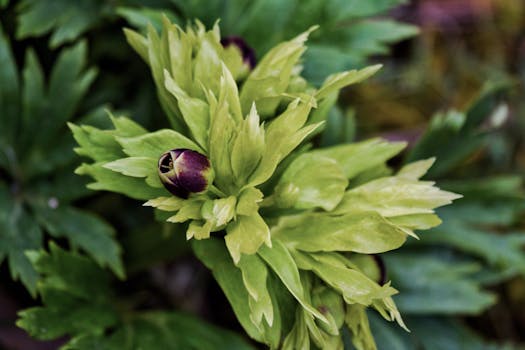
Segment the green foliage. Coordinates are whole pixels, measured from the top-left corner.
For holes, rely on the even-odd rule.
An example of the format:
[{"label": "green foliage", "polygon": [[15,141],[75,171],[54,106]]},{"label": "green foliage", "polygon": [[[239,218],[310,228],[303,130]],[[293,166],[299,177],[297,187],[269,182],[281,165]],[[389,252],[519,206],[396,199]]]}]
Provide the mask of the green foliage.
[{"label": "green foliage", "polygon": [[27,253],[35,269],[42,277],[38,285],[38,291],[42,298],[43,306],[30,308],[20,312],[17,324],[37,339],[48,340],[67,335],[72,338],[61,349],[155,349],[212,349],[223,348],[244,350],[253,349],[239,337],[232,333],[204,323],[189,315],[168,311],[157,311],[135,312],[129,310],[129,301],[118,298],[112,288],[110,274],[85,257],[65,251],[55,245],[51,245],[49,254],[43,251]]},{"label": "green foliage", "polygon": [[[427,232],[422,240],[396,252],[385,254],[385,260],[390,277],[401,292],[394,299],[401,312],[408,316],[406,321],[412,332],[410,337],[389,329],[378,320],[371,323],[377,327],[378,344],[399,344],[399,348],[408,349],[414,348],[413,343],[420,342],[425,349],[447,349],[461,341],[466,349],[487,349],[506,348],[487,343],[455,319],[459,315],[479,315],[497,303],[497,295],[485,288],[517,276],[524,276],[525,264],[523,249],[525,242],[525,233],[517,225],[525,209],[523,205],[524,192],[522,178],[518,175],[470,177],[474,166],[468,159],[488,146],[492,136],[507,116],[507,107],[502,101],[507,83],[491,84],[487,85],[465,112],[455,111],[437,114],[421,138],[408,155],[407,160],[414,160],[426,157],[431,154],[437,154],[436,164],[426,176],[433,178],[440,177],[449,179],[440,182],[445,188],[463,194],[464,198],[445,208],[438,209],[438,213],[443,220],[443,224]],[[430,336],[429,329],[441,329],[443,336]]]},{"label": "green foliage", "polygon": [[407,157],[407,161],[412,161],[429,157],[431,155],[436,157],[439,161],[428,174],[432,177],[442,176],[449,173],[470,155],[481,148],[487,141],[490,129],[498,128],[507,117],[508,107],[501,101],[509,82],[493,82],[486,85],[474,102],[468,107],[466,112],[451,111],[436,114],[432,119],[428,128],[417,144]]},{"label": "green foliage", "polygon": [[[21,280],[33,294],[40,293],[44,306],[23,311],[18,324],[38,339],[71,338],[63,349],[208,348],[251,348],[233,335],[170,310],[137,311],[132,301],[123,300],[112,276],[100,267],[109,267],[121,278],[124,273],[113,229],[95,215],[70,205],[87,194],[82,178],[70,175],[75,164],[72,141],[63,123],[85,113],[80,103],[112,99],[116,93],[125,96],[124,106],[130,108],[128,90],[148,90],[136,71],[126,69],[127,80],[97,82],[93,94],[85,95],[93,83],[96,71],[86,68],[86,44],[79,39],[87,35],[92,58],[122,55],[120,48],[107,32],[119,15],[145,35],[126,30],[127,40],[151,68],[159,98],[172,128],[150,132],[125,117],[110,117],[115,129],[109,130],[98,109],[69,125],[79,146],[75,152],[92,160],[78,167],[76,173],[94,178],[88,188],[120,193],[156,208],[156,217],[168,223],[161,228],[135,224],[131,239],[123,215],[132,218],[136,211],[103,207],[117,197],[102,197],[100,211],[109,217],[119,212],[119,236],[126,248],[127,273],[170,260],[188,248],[180,238],[192,239],[193,252],[211,270],[249,336],[273,348],[298,349],[354,347],[358,349],[449,349],[461,346],[467,349],[513,348],[489,344],[456,320],[459,315],[478,315],[496,302],[496,295],[485,288],[525,273],[524,235],[519,226],[524,207],[521,176],[487,176],[474,181],[476,158],[493,140],[491,132],[505,120],[508,110],[500,98],[508,84],[490,84],[468,110],[439,113],[406,159],[414,162],[395,172],[385,163],[402,151],[406,144],[376,139],[353,143],[356,131],[354,109],[335,106],[340,88],[365,80],[379,69],[379,65],[338,74],[334,72],[365,66],[369,57],[388,53],[388,45],[417,33],[413,26],[380,17],[404,0],[346,1],[245,1],[159,0],[106,2],[102,1],[22,0],[17,3],[0,0],[0,7],[16,10],[16,39],[48,37],[50,49],[69,44],[52,63],[37,46],[42,65],[32,49],[26,51],[24,69],[18,69],[6,35],[0,34],[0,82],[0,110],[0,261],[7,260],[12,277]],[[171,196],[159,180],[156,164],[161,153],[174,148],[190,148],[208,156],[218,175],[209,191],[185,200]],[[223,36],[240,35],[256,51],[259,63],[252,72],[235,47],[222,48],[218,26],[207,32],[219,19]],[[408,247],[383,255],[392,284],[379,285],[381,270],[369,255],[400,248],[414,231],[428,229],[420,241],[408,239]],[[433,182],[418,180],[427,173],[427,178],[441,178],[446,189],[466,197],[436,213],[432,210],[458,197],[436,188]],[[56,239],[88,254],[90,259],[50,245],[50,254],[40,250],[46,246],[46,238]],[[183,30],[170,24],[165,16],[181,26],[197,17],[205,24]],[[396,320],[403,326],[399,311],[403,314],[411,334],[382,320]],[[142,120],[151,121],[155,111],[145,110]],[[282,44],[307,28],[313,29]],[[136,99],[148,100],[150,96],[142,94]]]},{"label": "green foliage", "polygon": [[319,2],[315,0],[301,1],[294,0],[278,1],[256,1],[240,0],[224,2],[216,0],[210,1],[186,1],[174,0],[175,10],[170,11],[168,6],[153,12],[150,8],[120,7],[117,12],[136,27],[144,28],[149,21],[156,24],[157,29],[161,28],[160,13],[164,13],[179,24],[184,25],[187,20],[197,18],[210,28],[219,19],[224,36],[241,36],[256,52],[260,58],[277,44],[314,25],[320,25],[320,31],[313,35],[311,44],[304,58],[305,76],[312,84],[320,85],[327,76],[336,72],[366,65],[367,58],[375,55],[388,53],[388,45],[415,35],[417,31],[417,27],[391,20],[376,18],[385,14],[388,10],[405,2],[405,0],[378,0],[361,2],[332,0]]},{"label": "green foliage", "polygon": [[99,23],[102,16],[106,14],[109,10],[109,6],[102,1],[98,0],[84,0],[72,2],[65,0],[40,1],[30,0],[22,0],[17,6],[19,24],[17,30],[17,38],[22,39],[29,37],[38,36],[52,32],[49,43],[50,47],[55,48],[67,42],[70,42],[76,39],[92,27]]},{"label": "green foliage", "polygon": [[[90,175],[97,181],[90,188],[111,190],[139,199],[149,199],[145,204],[169,213],[167,222],[186,223],[186,237],[194,239],[193,247],[196,254],[212,271],[231,304],[240,322],[251,337],[272,347],[297,348],[303,346],[330,348],[342,346],[341,330],[345,317],[356,344],[365,339],[367,347],[376,347],[370,334],[365,308],[373,307],[386,319],[404,325],[391,296],[398,292],[390,284],[380,285],[365,274],[352,259],[364,254],[375,254],[399,248],[414,229],[426,229],[440,223],[432,209],[449,203],[459,196],[435,188],[432,183],[418,180],[432,164],[431,160],[410,164],[393,176],[378,176],[386,167],[386,161],[402,150],[404,144],[374,140],[311,151],[297,147],[326,120],[328,110],[341,88],[361,81],[378,71],[379,65],[329,76],[319,89],[306,85],[299,89],[290,82],[301,78],[297,66],[310,30],[271,49],[247,75],[239,68],[240,52],[228,52],[221,46],[219,26],[207,32],[200,22],[184,31],[164,18],[160,36],[151,26],[146,36],[127,30],[126,35],[130,43],[151,68],[161,102],[173,129],[165,129],[149,133],[128,119],[111,117],[115,129],[104,130],[86,126],[69,125],[79,145],[76,152],[94,161],[78,168],[76,173]],[[207,191],[190,195],[187,199],[175,197],[163,188],[157,177],[157,159],[170,149],[192,149],[209,157],[215,176]],[[287,306],[280,306],[282,297],[288,300]],[[224,240],[215,237],[214,231],[224,236]],[[193,67],[193,73],[185,67]],[[352,316],[358,314],[357,322]]]},{"label": "green foliage", "polygon": [[[26,51],[24,68],[19,74],[7,37],[0,31],[0,79],[11,83],[0,85],[0,173],[0,201],[2,208],[0,219],[0,260],[7,257],[12,278],[20,279],[33,296],[36,291],[37,273],[23,252],[43,248],[45,231],[55,238],[65,238],[73,248],[85,250],[102,266],[109,266],[122,278],[124,273],[120,255],[120,247],[114,239],[113,229],[94,214],[71,207],[70,202],[85,196],[84,181],[70,174],[76,164],[74,154],[71,150],[73,140],[63,124],[73,118],[83,97],[96,76],[96,69],[86,69],[86,42],[81,42],[62,51],[50,72],[48,82],[44,78],[44,73],[34,51],[30,49]],[[97,115],[95,110],[82,119],[87,123]]]},{"label": "green foliage", "polygon": [[386,348],[396,350],[413,350],[423,348],[427,350],[445,350],[457,348],[460,343],[462,349],[471,350],[512,350],[521,348],[510,345],[499,345],[488,342],[478,335],[473,332],[463,323],[455,320],[438,317],[407,317],[406,321],[410,328],[414,339],[410,339],[410,336],[406,333],[402,333],[391,327],[382,320],[372,315],[370,317],[371,327],[376,338],[379,349]]}]

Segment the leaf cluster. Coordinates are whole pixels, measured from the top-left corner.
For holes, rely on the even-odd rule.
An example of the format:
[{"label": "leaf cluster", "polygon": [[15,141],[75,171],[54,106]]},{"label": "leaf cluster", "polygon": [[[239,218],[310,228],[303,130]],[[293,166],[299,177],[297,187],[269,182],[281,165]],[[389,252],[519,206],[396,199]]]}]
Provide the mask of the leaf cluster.
[{"label": "leaf cluster", "polygon": [[[412,163],[393,176],[385,163],[405,146],[401,143],[390,143],[377,139],[358,143],[311,150],[298,146],[323,123],[341,88],[365,79],[377,70],[377,66],[330,75],[319,89],[294,82],[302,80],[298,65],[309,31],[271,49],[246,76],[240,52],[221,46],[218,26],[207,32],[199,22],[185,31],[165,19],[160,36],[151,26],[146,37],[128,30],[127,36],[130,43],[151,68],[161,102],[173,128],[149,133],[126,118],[112,118],[114,129],[103,130],[87,126],[70,125],[79,147],[76,152],[90,158],[95,162],[82,165],[76,172],[91,175],[96,181],[90,187],[120,192],[137,199],[149,199],[145,204],[169,213],[167,222],[186,223],[186,237],[194,239],[193,248],[197,256],[211,269],[230,302],[240,322],[251,337],[272,347],[294,348],[323,347],[342,348],[341,328],[346,324],[357,347],[375,348],[365,311],[366,307],[373,307],[385,318],[403,323],[391,297],[397,291],[388,284],[381,285],[366,275],[356,260],[363,254],[375,254],[398,248],[415,229],[427,229],[441,223],[432,209],[452,202],[458,196],[437,189],[433,183],[418,180],[432,164],[433,160]],[[157,177],[157,160],[165,151],[179,148],[187,148],[200,152],[209,158],[215,174],[212,190],[184,199],[168,195]],[[225,234],[224,239],[211,236],[212,231]]]}]

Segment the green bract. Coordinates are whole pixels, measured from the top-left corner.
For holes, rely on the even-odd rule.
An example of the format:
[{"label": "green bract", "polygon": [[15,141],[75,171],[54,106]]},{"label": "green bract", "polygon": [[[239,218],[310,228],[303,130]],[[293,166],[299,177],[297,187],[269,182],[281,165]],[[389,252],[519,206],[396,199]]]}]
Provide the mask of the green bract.
[{"label": "green bract", "polygon": [[[134,198],[147,200],[146,205],[168,213],[167,222],[187,223],[186,236],[193,239],[194,252],[213,272],[248,335],[275,348],[308,349],[311,341],[318,348],[342,348],[341,328],[346,324],[358,349],[375,349],[365,310],[372,306],[386,319],[403,323],[391,296],[397,292],[389,283],[381,285],[364,273],[362,254],[375,254],[398,248],[415,229],[427,229],[441,223],[432,209],[451,202],[457,195],[439,190],[433,183],[419,180],[432,164],[433,160],[420,161],[404,167],[393,175],[384,163],[404,148],[404,143],[391,143],[378,139],[310,151],[307,140],[322,128],[323,123],[341,88],[362,81],[377,71],[379,66],[339,73],[329,77],[319,89],[312,88],[301,77],[300,59],[310,30],[271,49],[247,76],[239,51],[225,50],[221,45],[218,25],[209,32],[199,23],[185,31],[166,20],[160,35],[151,27],[146,37],[127,29],[126,36],[131,44],[151,68],[160,99],[173,128],[149,133],[129,119],[112,117],[114,130],[102,130],[91,127],[70,125],[79,146],[77,152],[95,161],[77,168],[77,173],[89,175],[96,180],[90,187],[122,193]],[[215,174],[214,180],[207,191],[190,195],[187,199],[176,197],[165,190],[157,174],[157,164],[160,156],[172,149],[195,150],[208,158]]]}]

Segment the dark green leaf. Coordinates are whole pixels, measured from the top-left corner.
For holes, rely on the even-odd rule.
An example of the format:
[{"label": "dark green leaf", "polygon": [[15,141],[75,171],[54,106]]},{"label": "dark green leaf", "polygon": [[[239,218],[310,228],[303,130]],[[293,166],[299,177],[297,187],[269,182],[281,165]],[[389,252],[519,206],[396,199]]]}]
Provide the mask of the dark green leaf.
[{"label": "dark green leaf", "polygon": [[21,311],[17,325],[25,329],[30,335],[40,340],[54,339],[67,334],[72,339],[61,349],[115,349],[124,350],[147,349],[187,349],[198,350],[225,349],[248,350],[253,348],[235,334],[204,323],[192,316],[166,311],[133,312],[125,308],[126,304],[119,300],[114,299],[110,283],[110,275],[101,269],[92,261],[82,256],[64,251],[55,245],[50,245],[50,253],[32,251],[29,255],[36,269],[43,277],[38,286],[44,305]]},{"label": "dark green leaf", "polygon": [[27,250],[39,249],[42,244],[42,233],[40,228],[33,218],[27,212],[20,203],[11,197],[6,187],[0,182],[0,262],[7,256],[10,272],[13,279],[19,279],[24,284],[31,294],[35,294],[38,275],[25,254]]},{"label": "dark green leaf", "polygon": [[401,312],[407,314],[453,314],[457,313],[470,314],[478,314],[496,301],[493,294],[483,291],[480,286],[472,277],[481,267],[476,263],[463,263],[456,261],[447,261],[443,258],[437,257],[422,253],[392,253],[386,255],[385,259],[389,275],[400,292],[394,299]]},{"label": "dark green leaf", "polygon": [[95,0],[81,0],[73,2],[65,0],[42,1],[34,0],[24,0],[19,3],[17,8],[19,15],[19,25],[17,29],[17,37],[21,39],[29,37],[38,36],[53,31],[49,43],[51,47],[55,48],[66,42],[74,40],[99,21],[105,6],[103,1]]},{"label": "dark green leaf", "polygon": [[72,207],[60,205],[55,209],[47,205],[34,205],[33,207],[40,222],[50,234],[56,237],[66,237],[72,246],[83,250],[93,257],[94,260],[103,267],[108,266],[121,278],[125,277],[120,255],[121,251],[120,247],[114,238],[114,232],[112,227],[93,214]]},{"label": "dark green leaf", "polygon": [[19,79],[16,64],[7,38],[0,27],[0,82],[9,82],[9,84],[4,83],[0,84],[0,125],[3,125],[0,129],[0,152],[6,152],[7,144],[13,141],[14,134],[16,130],[16,122],[19,116]]}]

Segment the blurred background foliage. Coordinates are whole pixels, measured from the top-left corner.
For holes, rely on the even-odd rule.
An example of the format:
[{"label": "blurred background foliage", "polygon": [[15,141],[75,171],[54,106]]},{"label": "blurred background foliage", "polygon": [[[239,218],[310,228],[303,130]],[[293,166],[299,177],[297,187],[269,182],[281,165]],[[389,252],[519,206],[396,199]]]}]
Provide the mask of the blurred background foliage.
[{"label": "blurred background foliage", "polygon": [[[398,251],[383,256],[388,276],[400,293],[395,299],[412,333],[408,333],[369,315],[379,349],[517,349],[525,343],[525,204],[523,187],[525,118],[525,3],[514,0],[328,0],[256,0],[117,0],[0,0],[0,21],[3,34],[0,47],[0,229],[0,261],[7,256],[0,269],[0,349],[54,349],[64,341],[36,342],[14,326],[17,310],[37,304],[17,278],[34,294],[39,273],[41,295],[46,288],[58,294],[54,271],[46,264],[47,254],[26,262],[23,250],[49,247],[54,255],[86,269],[99,269],[89,258],[120,273],[120,250],[127,279],[103,283],[110,296],[132,310],[144,310],[127,326],[135,330],[139,345],[142,338],[161,333],[144,324],[144,318],[176,326],[186,322],[199,322],[173,310],[189,312],[209,322],[237,332],[242,332],[224,296],[207,270],[191,254],[176,225],[157,224],[151,214],[135,202],[113,194],[95,194],[84,189],[84,180],[71,172],[77,163],[65,120],[77,120],[103,127],[104,107],[126,114],[151,130],[167,126],[147,67],[125,42],[121,27],[130,26],[143,30],[149,22],[158,27],[162,12],[182,25],[197,17],[208,27],[219,18],[224,36],[242,36],[260,58],[268,48],[319,23],[320,29],[313,33],[304,63],[305,77],[317,85],[330,73],[379,61],[386,65],[374,80],[346,90],[331,113],[325,132],[315,141],[321,146],[378,136],[410,142],[407,151],[390,165],[397,167],[406,162],[434,156],[438,159],[426,178],[446,189],[463,194],[464,198],[438,212],[444,223]],[[193,337],[221,338],[222,331],[201,322],[180,344]],[[84,259],[48,245],[51,239],[62,247],[88,254]],[[228,332],[223,341],[243,349],[246,344]],[[79,344],[97,339],[79,331]],[[98,246],[113,247],[97,257]],[[170,314],[148,314],[148,310],[162,309]],[[205,349],[210,344],[180,345]],[[61,213],[49,214],[58,203]],[[125,327],[113,322],[100,326]],[[89,240],[77,241],[88,234]]]}]

